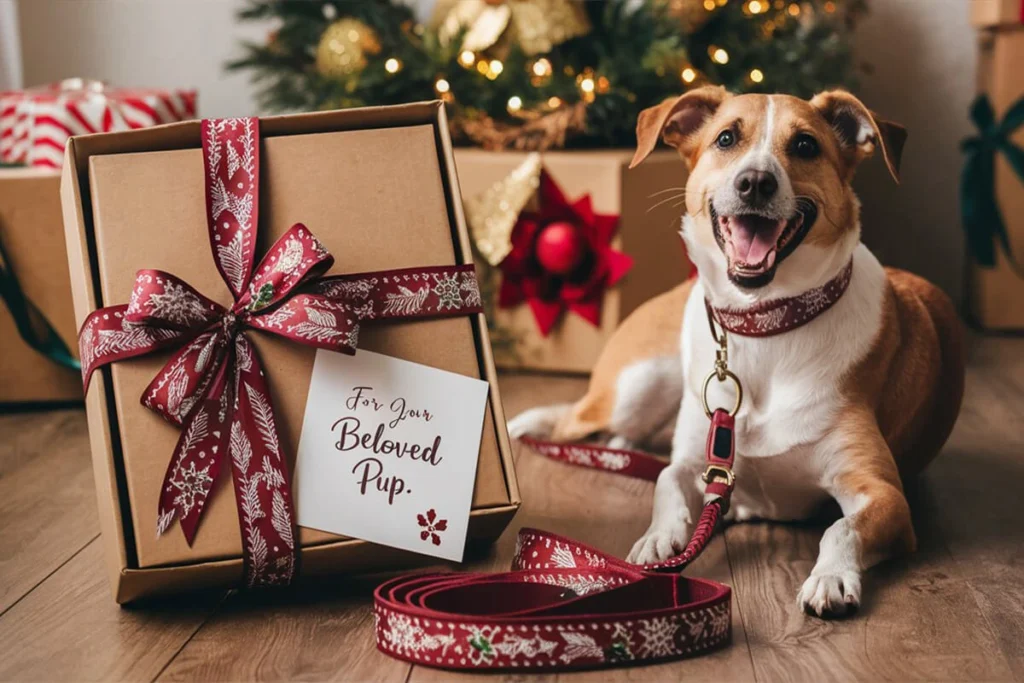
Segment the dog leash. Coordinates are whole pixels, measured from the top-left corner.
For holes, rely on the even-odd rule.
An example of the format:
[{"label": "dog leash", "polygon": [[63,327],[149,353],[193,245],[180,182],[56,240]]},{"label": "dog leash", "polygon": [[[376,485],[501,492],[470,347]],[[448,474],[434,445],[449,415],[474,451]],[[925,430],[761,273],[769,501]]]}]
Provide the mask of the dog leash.
[{"label": "dog leash", "polygon": [[[520,529],[510,573],[442,573],[405,576],[389,580],[374,590],[376,646],[387,655],[416,664],[452,670],[568,671],[670,660],[706,653],[731,642],[731,588],[711,580],[684,577],[680,574],[707,546],[721,517],[727,512],[734,485],[734,418],[742,402],[742,385],[729,369],[725,328],[718,332],[709,308],[709,325],[717,346],[715,366],[704,381],[701,398],[711,423],[706,444],[705,502],[693,534],[682,553],[664,562],[637,566],[576,541],[540,529]],[[637,451],[520,438],[521,442],[552,459],[654,481],[667,464],[653,455]],[[711,380],[734,382],[737,398],[731,411],[709,408],[707,394]]]}]

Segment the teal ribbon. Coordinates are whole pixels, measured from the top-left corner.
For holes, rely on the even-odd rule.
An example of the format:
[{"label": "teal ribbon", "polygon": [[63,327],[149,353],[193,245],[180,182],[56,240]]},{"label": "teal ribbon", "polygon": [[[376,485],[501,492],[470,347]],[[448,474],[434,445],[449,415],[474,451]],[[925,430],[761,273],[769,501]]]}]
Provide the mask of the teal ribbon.
[{"label": "teal ribbon", "polygon": [[[81,368],[80,362],[71,353],[67,346],[38,309],[28,300],[10,267],[11,260],[0,241],[0,297],[6,305],[14,320],[18,331],[23,340],[33,349],[60,365],[79,372]],[[42,324],[35,324],[34,319]]]},{"label": "teal ribbon", "polygon": [[997,202],[995,190],[995,168],[997,155],[1001,153],[1019,178],[1024,182],[1024,151],[1010,139],[1016,130],[1024,125],[1024,97],[1012,105],[1001,121],[997,121],[993,107],[985,95],[979,95],[971,106],[970,117],[978,130],[978,134],[963,141],[962,148],[966,158],[961,183],[961,208],[963,224],[970,250],[979,265],[990,268],[995,266],[997,244],[1001,244],[1008,261],[1018,273],[1024,272],[1013,257],[1005,224]]}]

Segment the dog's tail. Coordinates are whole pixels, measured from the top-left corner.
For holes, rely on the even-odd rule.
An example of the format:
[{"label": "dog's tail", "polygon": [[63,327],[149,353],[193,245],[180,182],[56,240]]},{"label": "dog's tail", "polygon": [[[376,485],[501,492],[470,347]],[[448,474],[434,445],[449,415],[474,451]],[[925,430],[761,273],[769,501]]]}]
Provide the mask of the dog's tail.
[{"label": "dog's tail", "polygon": [[533,408],[518,415],[508,423],[509,434],[512,438],[527,437],[565,442],[583,440],[607,428],[607,420],[596,414],[601,411],[596,411],[590,408],[589,394],[576,403],[566,403]]}]

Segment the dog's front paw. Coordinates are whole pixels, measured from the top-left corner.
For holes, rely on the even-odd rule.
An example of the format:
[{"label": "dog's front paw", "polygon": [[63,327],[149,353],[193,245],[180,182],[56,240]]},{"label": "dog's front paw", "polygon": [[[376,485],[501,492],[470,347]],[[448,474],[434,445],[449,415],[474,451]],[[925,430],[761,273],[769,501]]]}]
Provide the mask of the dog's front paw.
[{"label": "dog's front paw", "polygon": [[812,574],[804,583],[798,594],[798,603],[806,613],[824,618],[837,618],[853,613],[859,607],[861,592],[860,575],[852,570],[836,573],[823,573],[818,575]]},{"label": "dog's front paw", "polygon": [[636,564],[650,564],[664,561],[682,552],[689,540],[689,530],[687,526],[682,525],[672,529],[651,529],[635,543],[627,558],[628,562]]}]

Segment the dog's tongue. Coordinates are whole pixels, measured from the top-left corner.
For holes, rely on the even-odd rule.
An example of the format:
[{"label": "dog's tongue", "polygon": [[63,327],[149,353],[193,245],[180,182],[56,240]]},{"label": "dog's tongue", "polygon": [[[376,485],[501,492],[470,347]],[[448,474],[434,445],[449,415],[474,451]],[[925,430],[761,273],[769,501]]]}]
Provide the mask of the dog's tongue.
[{"label": "dog's tongue", "polygon": [[736,258],[745,264],[752,265],[760,264],[775,246],[785,226],[785,221],[778,221],[763,217],[751,215],[737,215],[730,218],[734,251]]}]

